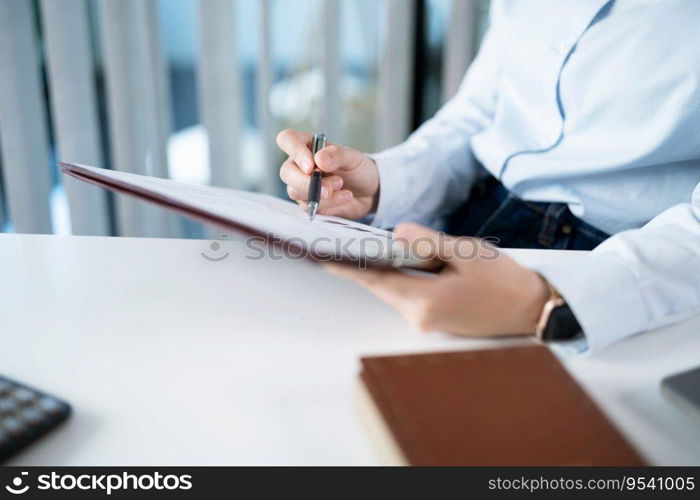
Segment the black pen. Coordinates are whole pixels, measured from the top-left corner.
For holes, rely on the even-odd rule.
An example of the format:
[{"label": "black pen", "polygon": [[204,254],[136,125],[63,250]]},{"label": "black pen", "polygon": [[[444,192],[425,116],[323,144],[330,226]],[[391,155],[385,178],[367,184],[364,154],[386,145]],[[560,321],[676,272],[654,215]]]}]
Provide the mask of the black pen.
[{"label": "black pen", "polygon": [[[321,198],[321,194],[323,174],[318,168],[315,167],[311,175],[308,194],[308,209],[309,219],[313,220],[317,212]],[[314,135],[312,143],[312,153],[315,157],[316,153],[326,147],[326,134],[318,133]]]}]

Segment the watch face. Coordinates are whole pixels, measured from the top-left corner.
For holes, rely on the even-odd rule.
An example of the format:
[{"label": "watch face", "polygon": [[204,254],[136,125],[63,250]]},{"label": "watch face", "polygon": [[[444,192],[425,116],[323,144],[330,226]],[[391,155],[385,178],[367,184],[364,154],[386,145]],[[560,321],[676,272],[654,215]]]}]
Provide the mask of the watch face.
[{"label": "watch face", "polygon": [[564,304],[553,309],[550,315],[549,320],[545,329],[543,337],[546,340],[563,340],[571,338],[581,332],[581,327],[573,313],[568,305]]}]

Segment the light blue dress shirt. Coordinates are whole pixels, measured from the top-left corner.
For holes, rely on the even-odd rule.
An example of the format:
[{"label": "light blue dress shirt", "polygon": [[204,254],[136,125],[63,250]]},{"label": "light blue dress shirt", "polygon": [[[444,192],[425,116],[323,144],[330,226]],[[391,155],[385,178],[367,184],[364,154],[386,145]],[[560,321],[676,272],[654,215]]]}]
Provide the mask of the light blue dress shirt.
[{"label": "light blue dress shirt", "polygon": [[493,0],[490,26],[480,51],[466,75],[457,95],[404,143],[374,156],[379,168],[381,191],[375,225],[390,227],[406,220],[439,227],[442,218],[464,202],[475,179],[481,174],[475,158],[515,194],[529,201],[566,202],[574,215],[614,236],[588,255],[584,264],[574,269],[559,264],[537,269],[564,295],[582,325],[591,349],[598,349],[622,337],[668,324],[700,313],[700,0]]}]

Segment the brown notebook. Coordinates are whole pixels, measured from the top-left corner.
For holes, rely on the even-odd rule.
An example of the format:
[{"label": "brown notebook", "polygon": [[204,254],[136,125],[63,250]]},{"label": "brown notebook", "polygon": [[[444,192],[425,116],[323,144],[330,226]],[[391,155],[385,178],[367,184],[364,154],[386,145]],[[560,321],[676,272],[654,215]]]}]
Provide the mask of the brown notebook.
[{"label": "brown notebook", "polygon": [[546,347],[534,345],[501,349],[363,358],[359,395],[364,416],[385,463],[397,465],[461,465],[544,466],[548,465],[625,466],[645,465],[640,457]]}]

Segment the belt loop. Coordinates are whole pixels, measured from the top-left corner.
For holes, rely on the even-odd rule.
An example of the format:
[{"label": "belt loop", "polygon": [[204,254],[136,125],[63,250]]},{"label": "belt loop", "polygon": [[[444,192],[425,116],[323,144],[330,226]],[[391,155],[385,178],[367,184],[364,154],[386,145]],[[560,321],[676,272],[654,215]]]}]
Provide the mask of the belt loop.
[{"label": "belt loop", "polygon": [[567,208],[567,204],[555,203],[550,203],[547,208],[544,215],[540,232],[538,238],[540,244],[547,248],[552,248],[555,241],[556,236],[561,217]]}]

